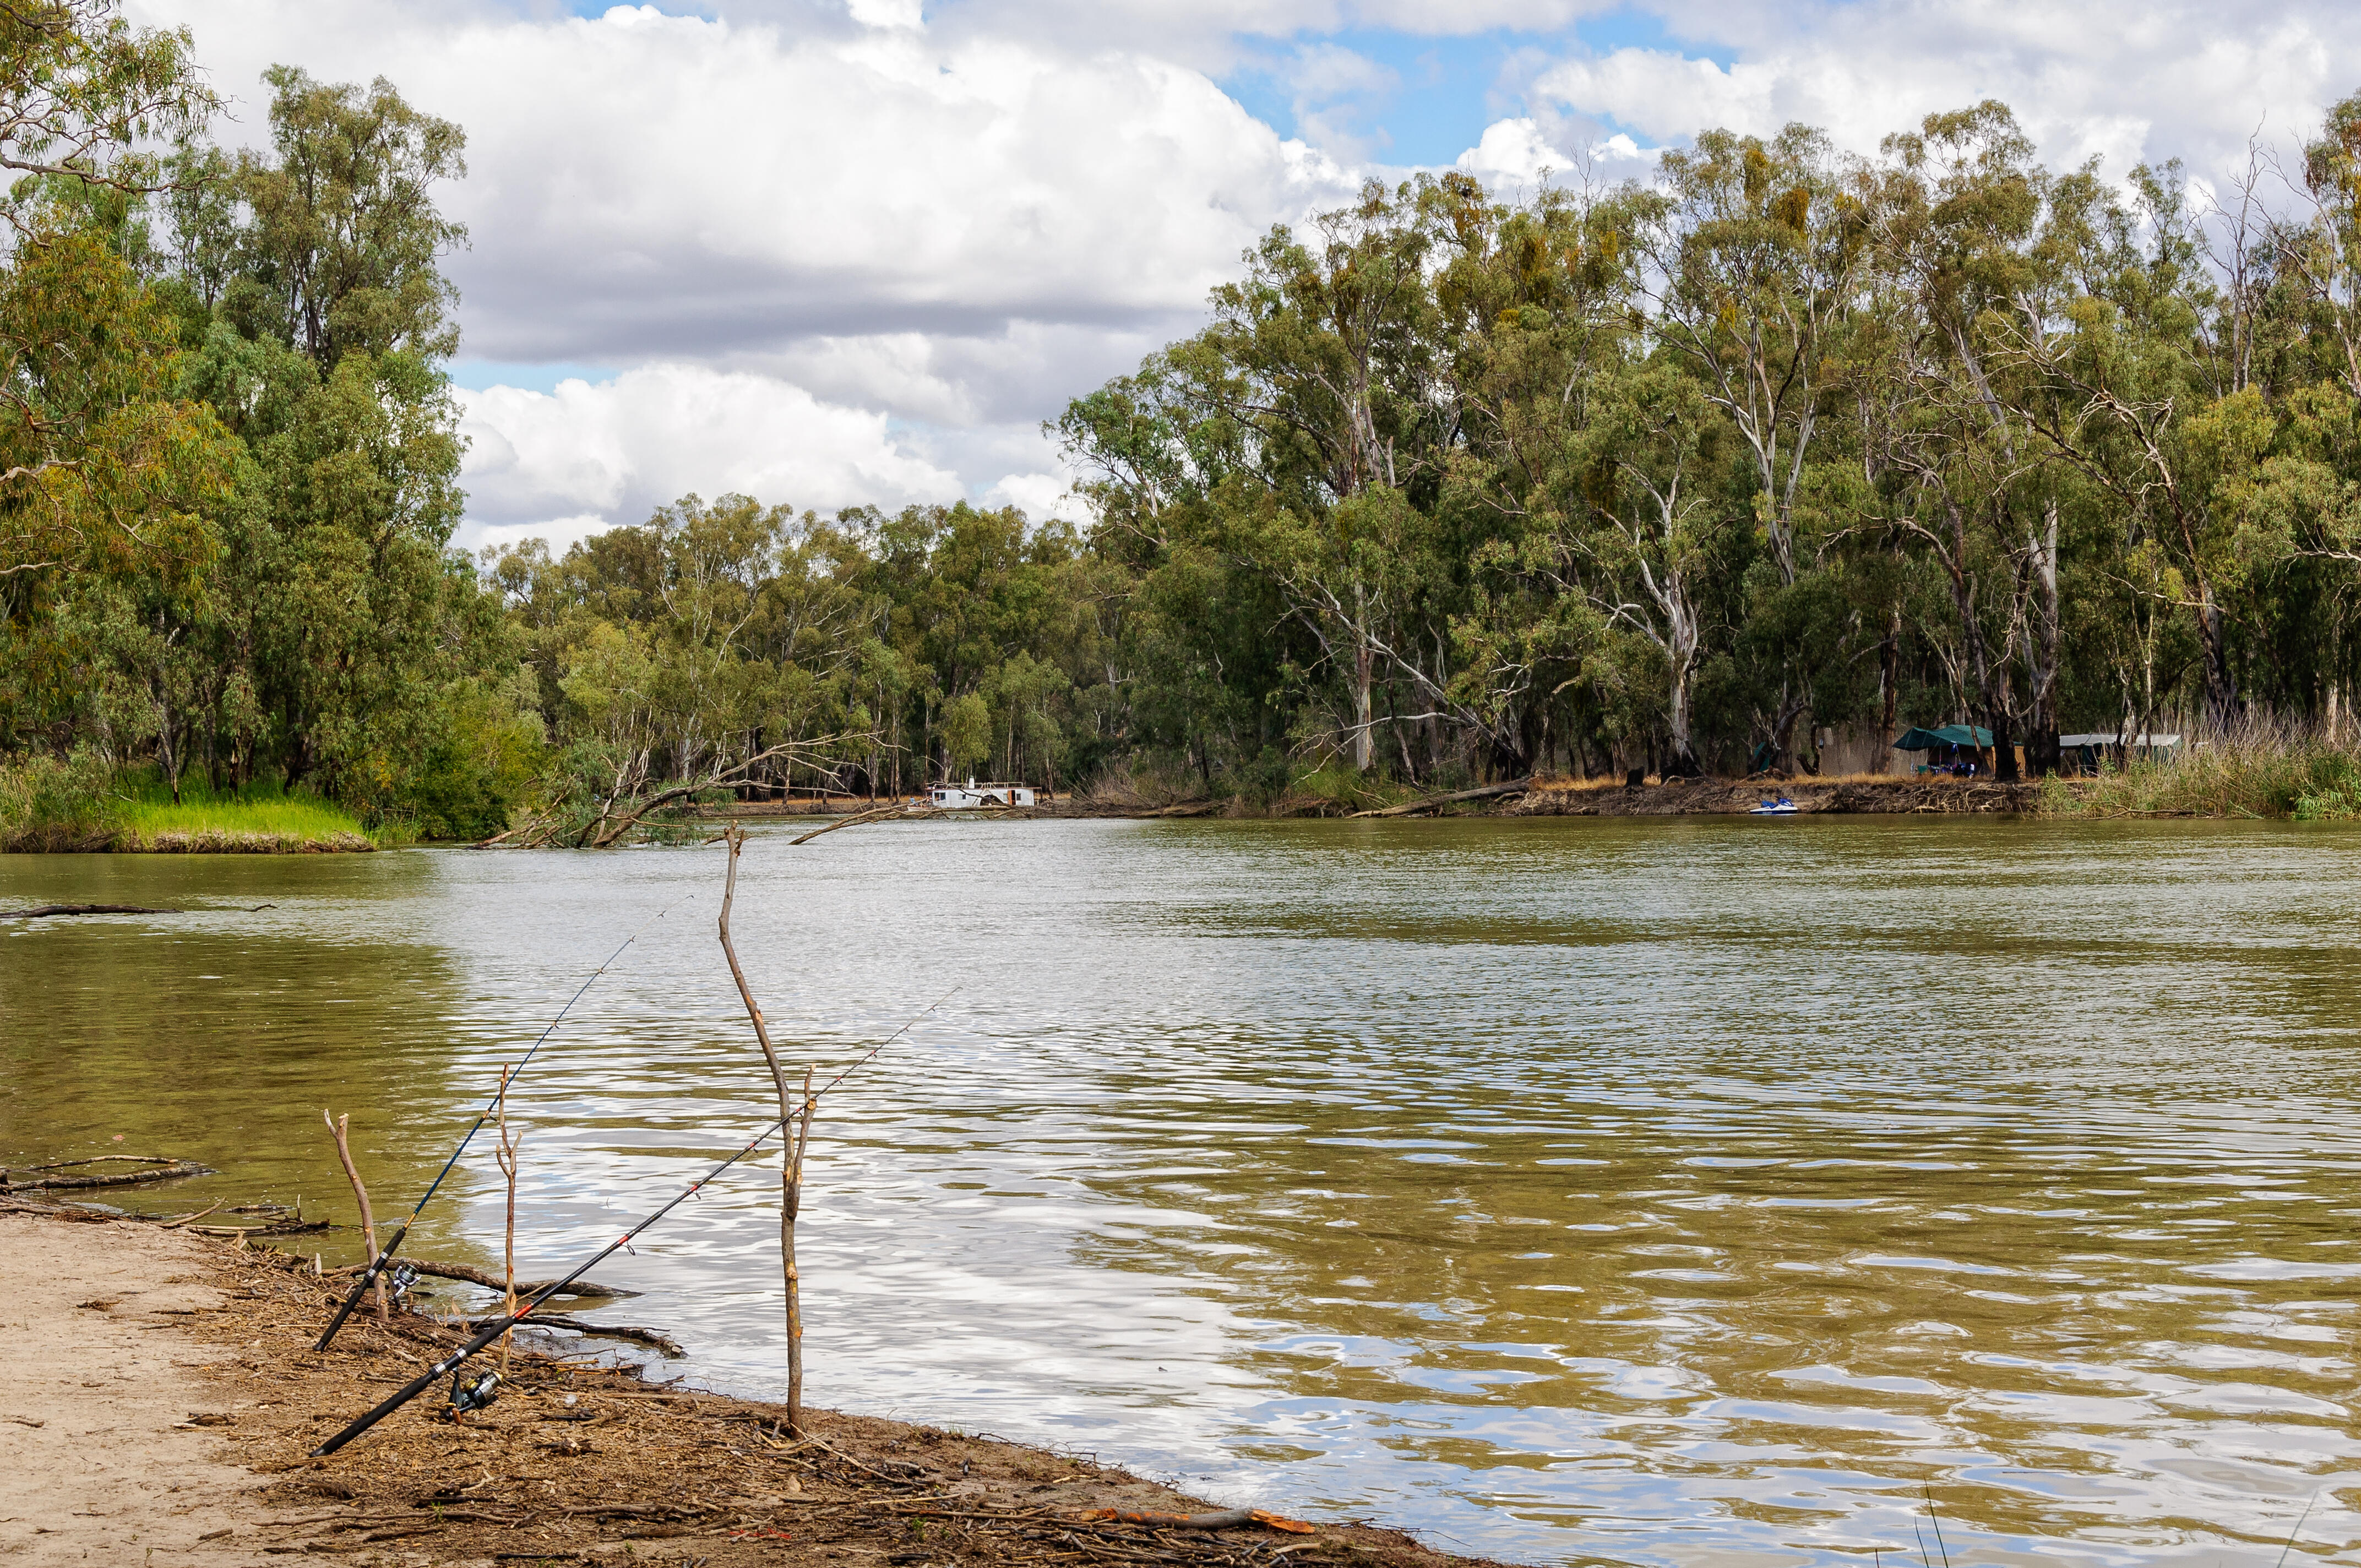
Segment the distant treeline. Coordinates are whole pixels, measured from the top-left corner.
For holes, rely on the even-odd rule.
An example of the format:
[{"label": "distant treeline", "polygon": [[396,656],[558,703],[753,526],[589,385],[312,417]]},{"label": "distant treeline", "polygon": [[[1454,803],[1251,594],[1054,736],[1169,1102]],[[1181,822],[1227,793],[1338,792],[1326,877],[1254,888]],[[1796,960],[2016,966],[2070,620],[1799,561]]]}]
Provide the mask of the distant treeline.
[{"label": "distant treeline", "polygon": [[229,156],[204,139],[216,103],[191,65],[189,37],[129,28],[104,0],[0,9],[0,151],[32,170],[9,193],[0,291],[0,762],[2,799],[60,799],[131,767],[219,790],[309,788],[375,821],[472,836],[533,819],[543,841],[593,841],[670,789],[764,782],[893,793],[968,771],[1071,788],[1113,776],[1268,797],[1321,767],[1438,786],[1504,775],[1812,766],[1817,729],[1978,722],[2043,772],[2064,731],[2330,723],[2350,707],[2361,501],[2361,96],[2340,104],[2301,153],[2194,193],[2175,167],[2048,171],[2003,105],[1934,116],[1861,159],[1801,126],[1767,140],[1711,132],[1640,184],[1556,183],[1507,203],[1464,176],[1422,177],[1259,244],[1197,333],[1070,406],[1056,425],[1093,520],[1084,527],[962,506],[817,515],[741,497],[690,498],[556,554],[532,543],[476,561],[450,545],[462,510],[446,254],[466,236],[435,210],[434,187],[464,173],[462,134],[398,95],[272,71],[269,150]]}]

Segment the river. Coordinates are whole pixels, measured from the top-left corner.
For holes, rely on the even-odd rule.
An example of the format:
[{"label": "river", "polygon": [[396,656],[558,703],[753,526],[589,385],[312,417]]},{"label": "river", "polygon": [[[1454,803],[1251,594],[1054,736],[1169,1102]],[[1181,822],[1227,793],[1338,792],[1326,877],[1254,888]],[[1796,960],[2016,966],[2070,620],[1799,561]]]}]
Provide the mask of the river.
[{"label": "river", "polygon": [[[2351,1414],[2361,1143],[2361,832],[2325,826],[1812,818],[1362,823],[930,822],[854,828],[798,848],[765,828],[747,847],[734,926],[752,982],[791,1057],[837,1064],[939,1003],[824,1106],[802,1231],[812,1400],[1089,1451],[1224,1499],[1418,1528],[1436,1545],[1522,1562],[1724,1565],[1934,1562],[2268,1564],[2302,1519],[2290,1562],[2361,1549],[2361,1442]],[[203,1159],[224,1174],[122,1201],[159,1212],[264,1195],[350,1218],[321,1107],[350,1113],[380,1216],[409,1204],[497,1076],[622,938],[647,925],[519,1084],[521,1269],[537,1275],[594,1247],[774,1114],[765,1074],[714,939],[721,851],[653,848],[601,855],[425,850],[346,857],[0,857],[0,906],[63,900],[175,905],[181,915],[0,923],[0,1163],[151,1150]],[[708,1191],[599,1274],[645,1293],[603,1310],[686,1341],[691,1379],[747,1394],[782,1389],[773,1165]],[[476,1148],[412,1250],[496,1262],[500,1212],[489,1146]]]}]

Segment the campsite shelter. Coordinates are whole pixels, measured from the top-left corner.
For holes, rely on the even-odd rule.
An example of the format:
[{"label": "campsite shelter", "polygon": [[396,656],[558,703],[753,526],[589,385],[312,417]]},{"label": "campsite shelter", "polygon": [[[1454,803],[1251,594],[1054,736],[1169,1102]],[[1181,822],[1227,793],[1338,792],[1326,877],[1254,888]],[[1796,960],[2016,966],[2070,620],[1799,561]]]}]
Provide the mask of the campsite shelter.
[{"label": "campsite shelter", "polygon": [[2060,735],[2061,759],[2070,770],[2086,773],[2097,773],[2101,759],[2120,751],[2124,757],[2135,759],[2157,759],[2180,745],[2181,735],[2141,733],[2128,737],[2113,731]]},{"label": "campsite shelter", "polygon": [[1911,728],[1894,742],[1894,749],[1904,751],[1938,753],[1936,757],[1917,764],[1917,771],[1924,772],[1932,767],[1948,767],[1960,759],[1960,754],[1963,750],[1972,753],[1987,751],[1993,746],[1993,733],[1986,728],[1954,724],[1933,729]]}]

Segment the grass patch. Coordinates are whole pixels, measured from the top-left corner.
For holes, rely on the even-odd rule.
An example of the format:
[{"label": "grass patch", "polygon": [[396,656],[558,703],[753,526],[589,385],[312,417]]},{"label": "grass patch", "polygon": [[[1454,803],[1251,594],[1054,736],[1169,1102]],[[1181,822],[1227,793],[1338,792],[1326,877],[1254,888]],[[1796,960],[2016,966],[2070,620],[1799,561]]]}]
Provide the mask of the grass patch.
[{"label": "grass patch", "polygon": [[374,848],[377,843],[350,812],[329,801],[304,792],[285,794],[265,788],[221,794],[183,786],[181,802],[175,804],[162,784],[144,782],[120,793],[116,849],[144,850],[244,847],[295,850]]},{"label": "grass patch", "polygon": [[2230,818],[2361,819],[2361,744],[2257,724],[2226,736],[2194,741],[2169,759],[2136,761],[2119,770],[2108,771],[2065,800],[2044,792],[2044,810],[2062,816],[2181,816]]},{"label": "grass patch", "polygon": [[221,793],[184,783],[181,800],[175,804],[168,788],[153,775],[117,776],[86,753],[61,760],[37,756],[0,766],[0,850],[63,851],[295,852],[373,850],[386,836],[368,832],[349,811],[316,795],[262,788]]}]

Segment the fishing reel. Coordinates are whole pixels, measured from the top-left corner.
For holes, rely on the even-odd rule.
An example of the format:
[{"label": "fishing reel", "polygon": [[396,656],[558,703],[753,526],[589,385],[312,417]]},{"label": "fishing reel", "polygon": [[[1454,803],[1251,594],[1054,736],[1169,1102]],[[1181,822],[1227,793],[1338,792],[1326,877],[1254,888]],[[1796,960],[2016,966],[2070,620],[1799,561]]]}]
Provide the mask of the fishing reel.
[{"label": "fishing reel", "polygon": [[454,1370],[447,1418],[456,1424],[468,1411],[480,1411],[495,1402],[501,1376],[496,1371],[483,1371],[469,1380],[464,1372]]},{"label": "fishing reel", "polygon": [[419,1271],[410,1264],[405,1262],[395,1265],[386,1277],[390,1304],[397,1306],[406,1305],[420,1277]]}]

